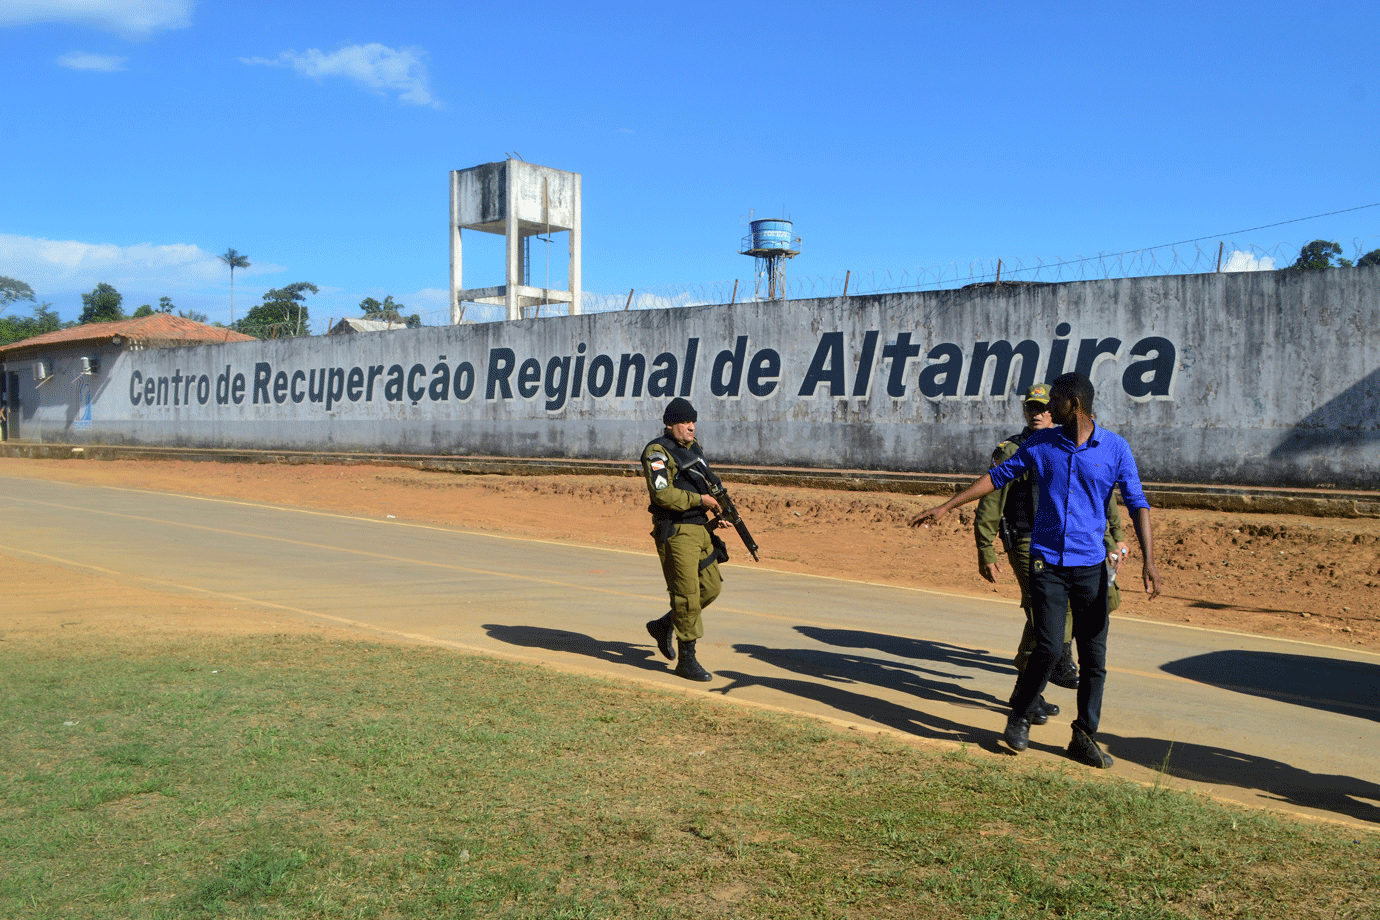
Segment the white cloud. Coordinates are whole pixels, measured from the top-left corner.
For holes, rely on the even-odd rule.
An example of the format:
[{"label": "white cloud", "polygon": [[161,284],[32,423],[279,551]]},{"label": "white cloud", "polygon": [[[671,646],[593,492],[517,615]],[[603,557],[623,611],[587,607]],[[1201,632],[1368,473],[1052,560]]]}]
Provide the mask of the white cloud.
[{"label": "white cloud", "polygon": [[291,68],[301,75],[318,80],[328,77],[344,77],[382,95],[396,92],[400,101],[407,104],[443,108],[443,104],[432,95],[425,61],[427,52],[416,48],[393,49],[378,43],[345,46],[329,54],[312,48],[304,52],[284,51],[275,59],[241,58],[241,62],[252,65],[283,66]]},{"label": "white cloud", "polygon": [[[53,302],[66,318],[73,319],[80,308],[80,296],[102,282],[109,283],[124,295],[127,313],[141,303],[156,303],[161,295],[171,295],[179,308],[192,308],[211,314],[213,319],[228,319],[229,270],[215,253],[205,251],[195,244],[162,244],[144,243],[126,246],[69,240],[53,240],[0,233],[0,274],[29,283],[39,302]],[[265,288],[262,278],[285,271],[282,265],[253,260],[250,268],[235,271],[236,302],[242,310],[256,303]]]},{"label": "white cloud", "polygon": [[1222,272],[1274,271],[1276,267],[1275,259],[1270,256],[1256,256],[1244,251],[1236,250],[1231,253],[1221,268]]},{"label": "white cloud", "polygon": [[56,62],[61,66],[76,70],[103,72],[116,72],[125,70],[125,63],[128,58],[86,52],[72,51],[59,57]]},{"label": "white cloud", "polygon": [[[144,243],[127,246],[67,240],[53,240],[0,233],[0,274],[28,282],[36,292],[90,288],[103,281],[118,287],[143,288],[148,287],[171,291],[189,290],[208,285],[217,286],[228,281],[228,270],[216,254],[205,251],[195,244],[160,244]],[[249,269],[237,269],[236,281],[249,274],[262,275],[280,272],[283,268],[275,264],[254,262]]]},{"label": "white cloud", "polygon": [[161,30],[188,27],[191,23],[191,16],[196,0],[3,0],[0,4],[0,27],[56,22],[87,26],[133,38],[145,37]]}]

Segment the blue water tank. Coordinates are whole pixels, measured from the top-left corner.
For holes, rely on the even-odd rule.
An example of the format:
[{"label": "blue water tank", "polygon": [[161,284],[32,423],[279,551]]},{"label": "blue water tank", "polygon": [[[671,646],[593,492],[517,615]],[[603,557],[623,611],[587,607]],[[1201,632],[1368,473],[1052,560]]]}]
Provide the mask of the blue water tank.
[{"label": "blue water tank", "polygon": [[760,219],[751,222],[751,249],[755,251],[775,251],[788,252],[792,250],[792,234],[793,226],[791,221],[779,219]]}]

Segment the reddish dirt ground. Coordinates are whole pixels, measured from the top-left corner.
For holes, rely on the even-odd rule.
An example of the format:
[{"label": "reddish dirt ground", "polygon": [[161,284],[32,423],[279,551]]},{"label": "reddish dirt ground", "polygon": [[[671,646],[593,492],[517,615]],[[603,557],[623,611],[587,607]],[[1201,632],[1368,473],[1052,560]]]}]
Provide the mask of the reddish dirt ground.
[{"label": "reddish dirt ground", "polygon": [[[307,465],[153,461],[35,460],[0,458],[0,475],[202,495],[454,526],[466,529],[652,552],[645,486],[639,477],[461,475],[373,465]],[[1380,520],[1224,513],[1215,511],[1157,510],[1152,512],[1163,595],[1151,602],[1139,590],[1139,551],[1127,530],[1133,554],[1123,569],[1121,615],[1380,651]],[[1010,575],[993,587],[977,576],[970,505],[931,530],[911,530],[905,523],[916,512],[939,502],[935,497],[728,484],[761,549],[761,563],[752,563],[731,532],[726,535],[735,566],[742,564],[978,595],[1019,596]],[[224,631],[224,609],[207,610],[207,630]],[[43,590],[44,605],[62,606],[59,588],[48,583]],[[183,606],[178,620],[186,629],[197,626],[195,613]],[[12,574],[29,571],[31,563],[11,558]],[[292,625],[275,622],[275,632]],[[264,617],[244,612],[257,623]]]}]

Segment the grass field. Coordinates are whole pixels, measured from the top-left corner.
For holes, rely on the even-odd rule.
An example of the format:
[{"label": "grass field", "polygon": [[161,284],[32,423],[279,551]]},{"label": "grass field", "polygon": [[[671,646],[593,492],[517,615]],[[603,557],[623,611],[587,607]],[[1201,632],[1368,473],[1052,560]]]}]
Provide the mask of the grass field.
[{"label": "grass field", "polygon": [[948,753],[681,695],[427,648],[293,637],[67,642],[57,654],[0,644],[0,917],[12,918],[873,918],[1360,918],[1380,916],[1380,835],[1235,809],[1171,790],[1141,787],[1071,766],[1055,769],[957,751]]}]

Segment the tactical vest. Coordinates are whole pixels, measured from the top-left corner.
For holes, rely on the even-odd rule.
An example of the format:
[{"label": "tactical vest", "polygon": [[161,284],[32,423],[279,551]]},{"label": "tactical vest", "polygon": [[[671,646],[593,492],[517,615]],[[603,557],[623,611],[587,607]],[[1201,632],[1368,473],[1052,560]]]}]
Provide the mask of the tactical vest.
[{"label": "tactical vest", "polygon": [[[686,468],[697,460],[701,460],[705,458],[696,440],[689,448],[683,447],[672,438],[664,435],[649,442],[647,447],[656,444],[663,448],[675,463],[677,472],[671,483],[677,488],[696,494],[702,494],[699,486],[685,474]],[[648,508],[654,519],[668,519],[676,523],[703,524],[708,523],[708,516],[702,505],[680,512],[673,511],[651,503]]]},{"label": "tactical vest", "polygon": [[[1002,511],[1003,531],[1009,530],[1020,537],[1026,537],[1032,532],[1036,509],[1035,477],[1028,471],[1019,478],[1009,483]],[[1006,439],[1018,447],[1024,442],[1031,432],[1027,429]]]}]

